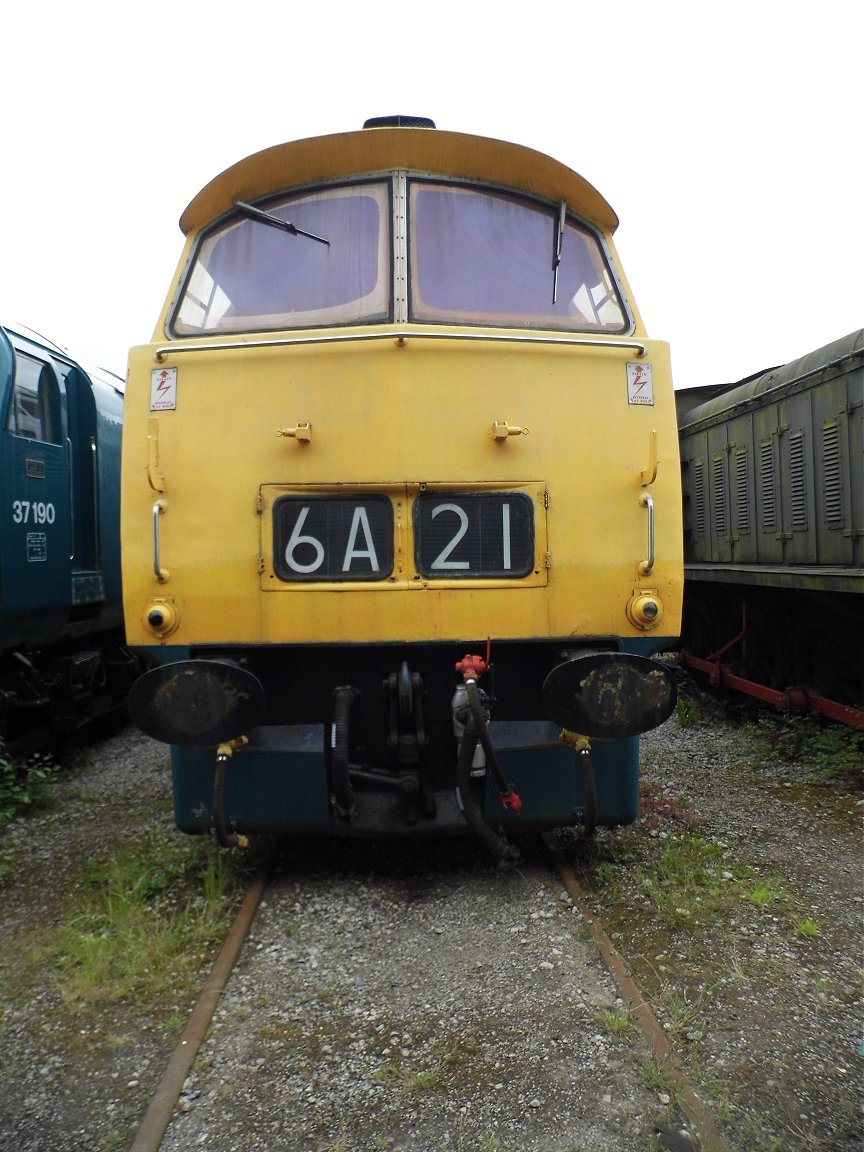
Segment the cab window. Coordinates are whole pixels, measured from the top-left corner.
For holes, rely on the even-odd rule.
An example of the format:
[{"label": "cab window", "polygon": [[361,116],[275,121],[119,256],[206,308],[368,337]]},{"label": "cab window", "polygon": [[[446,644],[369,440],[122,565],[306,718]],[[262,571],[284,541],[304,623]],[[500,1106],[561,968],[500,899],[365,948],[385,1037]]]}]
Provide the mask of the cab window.
[{"label": "cab window", "polygon": [[251,206],[235,202],[235,213],[202,240],[185,282],[172,328],[179,335],[331,325],[384,319],[390,315],[389,192],[387,183],[378,182],[319,190]]},{"label": "cab window", "polygon": [[17,436],[58,444],[62,442],[62,429],[60,411],[60,390],[56,374],[50,364],[25,354],[19,354],[16,358],[15,379],[7,420],[7,430]]},{"label": "cab window", "polygon": [[410,311],[412,320],[456,322],[590,331],[623,332],[626,328],[624,308],[597,238],[587,227],[565,217],[555,208],[490,190],[414,181],[409,191],[410,273]]}]

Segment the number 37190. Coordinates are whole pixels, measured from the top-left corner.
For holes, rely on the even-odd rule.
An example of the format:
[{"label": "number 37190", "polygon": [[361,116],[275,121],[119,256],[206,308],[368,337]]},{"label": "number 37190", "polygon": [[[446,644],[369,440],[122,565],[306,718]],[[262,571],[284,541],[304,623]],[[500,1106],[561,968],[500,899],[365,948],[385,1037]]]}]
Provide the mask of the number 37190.
[{"label": "number 37190", "polygon": [[12,517],[13,523],[20,524],[51,525],[55,522],[55,507],[52,502],[14,500],[12,504]]}]

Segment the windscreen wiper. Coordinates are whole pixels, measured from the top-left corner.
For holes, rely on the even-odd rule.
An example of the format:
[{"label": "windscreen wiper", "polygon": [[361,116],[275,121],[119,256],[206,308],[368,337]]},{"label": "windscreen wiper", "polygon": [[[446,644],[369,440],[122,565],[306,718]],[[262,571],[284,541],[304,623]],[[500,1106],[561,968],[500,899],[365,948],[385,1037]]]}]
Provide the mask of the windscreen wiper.
[{"label": "windscreen wiper", "polygon": [[561,256],[566,217],[566,202],[562,200],[560,206],[555,239],[553,262],[553,306],[557,300],[558,270],[561,261]]},{"label": "windscreen wiper", "polygon": [[239,200],[234,200],[232,205],[251,218],[294,235],[302,235],[329,246],[330,242],[326,239],[299,228],[289,221],[284,220],[272,214],[255,207],[249,203]]}]

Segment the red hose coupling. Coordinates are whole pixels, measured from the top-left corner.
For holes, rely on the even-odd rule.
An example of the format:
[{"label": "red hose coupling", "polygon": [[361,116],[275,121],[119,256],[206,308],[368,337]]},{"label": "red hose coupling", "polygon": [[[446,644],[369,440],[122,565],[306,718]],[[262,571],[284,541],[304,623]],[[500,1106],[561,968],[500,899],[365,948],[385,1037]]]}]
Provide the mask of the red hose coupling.
[{"label": "red hose coupling", "polygon": [[516,792],[511,790],[508,793],[502,794],[501,799],[502,804],[505,808],[509,808],[517,814],[521,812],[522,804],[521,798]]},{"label": "red hose coupling", "polygon": [[465,679],[478,679],[485,671],[487,667],[487,663],[479,656],[468,654],[454,666],[456,671],[461,673]]}]

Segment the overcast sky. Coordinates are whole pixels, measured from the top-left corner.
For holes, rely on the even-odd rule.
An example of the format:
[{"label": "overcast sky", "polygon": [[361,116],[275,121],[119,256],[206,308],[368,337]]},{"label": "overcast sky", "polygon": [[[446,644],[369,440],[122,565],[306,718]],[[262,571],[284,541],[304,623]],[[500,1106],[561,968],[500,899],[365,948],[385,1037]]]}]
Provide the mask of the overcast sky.
[{"label": "overcast sky", "polygon": [[616,246],[650,335],[670,342],[676,387],[733,381],[794,358],[864,326],[864,212],[862,208],[862,5],[844,0],[726,0],[721,4],[619,0],[614,3],[548,0],[530,5],[444,0],[421,5],[378,2],[209,4],[158,0],[135,6],[86,0],[62,6],[36,1],[3,19],[0,321],[27,323],[83,358],[124,375],[128,346],[149,341],[181,251],[180,214],[202,185],[251,152],[288,140],[361,128],[364,118],[398,112],[431,116],[440,128],[510,140],[547,152],[594,183],[620,217]]}]

